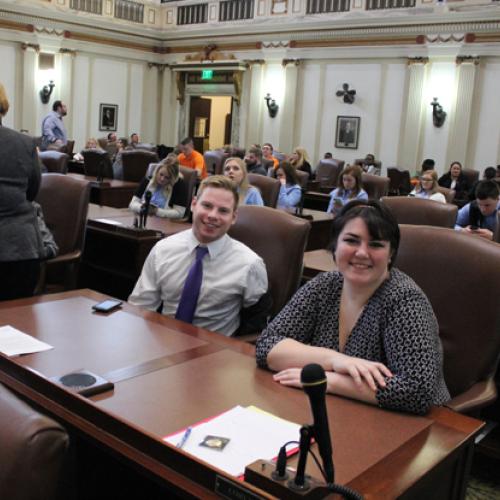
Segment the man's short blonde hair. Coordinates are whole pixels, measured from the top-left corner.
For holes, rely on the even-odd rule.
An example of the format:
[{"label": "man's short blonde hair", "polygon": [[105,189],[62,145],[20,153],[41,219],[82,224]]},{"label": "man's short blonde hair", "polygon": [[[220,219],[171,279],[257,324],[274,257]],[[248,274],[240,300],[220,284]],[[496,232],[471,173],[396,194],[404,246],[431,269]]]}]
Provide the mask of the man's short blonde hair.
[{"label": "man's short blonde hair", "polygon": [[203,180],[200,185],[197,194],[197,198],[200,199],[202,194],[205,189],[210,187],[217,189],[223,189],[229,191],[233,194],[234,200],[234,210],[236,210],[238,206],[239,198],[237,185],[229,178],[222,175],[217,175],[213,176],[210,176]]},{"label": "man's short blonde hair", "polygon": [[2,117],[6,115],[9,109],[9,103],[6,92],[4,86],[0,82],[0,117]]}]

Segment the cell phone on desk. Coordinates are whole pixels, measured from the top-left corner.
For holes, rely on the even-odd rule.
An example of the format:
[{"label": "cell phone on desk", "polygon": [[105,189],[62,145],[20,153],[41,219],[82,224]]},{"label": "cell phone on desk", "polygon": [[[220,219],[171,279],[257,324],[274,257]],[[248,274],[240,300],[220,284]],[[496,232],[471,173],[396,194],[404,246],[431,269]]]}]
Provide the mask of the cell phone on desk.
[{"label": "cell phone on desk", "polygon": [[479,226],[475,225],[470,225],[470,230],[473,231],[477,231],[479,228]]},{"label": "cell phone on desk", "polygon": [[104,301],[103,301],[96,304],[92,306],[92,309],[97,312],[107,313],[115,310],[121,307],[122,301],[114,299],[109,299]]}]

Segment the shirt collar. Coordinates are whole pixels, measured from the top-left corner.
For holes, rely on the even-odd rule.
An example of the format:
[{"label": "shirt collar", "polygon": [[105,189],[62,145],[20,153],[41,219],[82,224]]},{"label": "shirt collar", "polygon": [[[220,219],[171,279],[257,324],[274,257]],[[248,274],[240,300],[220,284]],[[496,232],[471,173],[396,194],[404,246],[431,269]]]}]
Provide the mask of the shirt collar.
[{"label": "shirt collar", "polygon": [[228,240],[231,238],[226,234],[217,240],[211,242],[205,245],[202,245],[197,239],[194,234],[193,230],[191,228],[190,233],[188,238],[187,243],[189,253],[193,252],[195,248],[201,245],[206,246],[209,252],[210,258],[214,258],[221,253]]}]

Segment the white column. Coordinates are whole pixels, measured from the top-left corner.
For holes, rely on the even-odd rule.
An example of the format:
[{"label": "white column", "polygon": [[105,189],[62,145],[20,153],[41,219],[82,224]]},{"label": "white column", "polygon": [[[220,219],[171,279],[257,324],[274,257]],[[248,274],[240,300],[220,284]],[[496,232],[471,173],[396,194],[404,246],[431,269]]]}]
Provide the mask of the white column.
[{"label": "white column", "polygon": [[285,92],[282,105],[280,109],[282,113],[279,140],[279,151],[286,153],[290,153],[296,145],[294,144],[295,130],[296,102],[298,73],[299,61],[292,61],[285,65]]},{"label": "white column", "polygon": [[403,169],[407,169],[413,172],[417,165],[421,137],[422,119],[422,99],[425,77],[425,66],[428,59],[420,59],[416,60],[409,60],[408,65],[409,76],[408,85],[408,93],[406,103],[405,117],[401,133],[400,148],[398,156],[398,163]]},{"label": "white column", "polygon": [[60,67],[59,76],[60,80],[59,84],[60,88],[60,92],[58,92],[59,98],[62,102],[66,104],[68,108],[68,115],[72,117],[71,121],[65,119],[65,124],[67,131],[68,139],[74,139],[74,129],[73,124],[76,120],[80,120],[81,117],[77,110],[77,100],[73,98],[73,90],[74,58],[76,52],[63,50],[60,54]]},{"label": "white column", "polygon": [[174,146],[178,143],[178,138],[176,134],[177,127],[176,126],[177,121],[176,119],[179,107],[176,100],[176,88],[173,82],[174,74],[170,68],[166,66],[160,77],[160,118],[159,122],[158,139],[157,138],[159,144],[164,144],[168,146]]},{"label": "white column", "polygon": [[245,143],[239,144],[238,146],[248,148],[251,144],[260,143],[261,141],[262,127],[262,114],[265,106],[264,97],[262,90],[263,73],[264,67],[263,61],[259,61],[257,62],[252,62],[249,74],[250,80],[250,87],[248,103],[247,123],[246,138]]},{"label": "white column", "polygon": [[158,84],[163,67],[157,64],[149,64],[144,67],[143,82],[142,114],[141,131],[143,137],[146,142],[158,143],[158,131],[160,120],[157,107],[159,102],[159,86]]},{"label": "white column", "polygon": [[457,72],[457,84],[456,99],[454,104],[454,108],[451,114],[451,119],[447,155],[447,165],[454,161],[459,161],[465,165],[468,151],[469,140],[469,134],[471,122],[471,113],[474,94],[474,88],[476,76],[476,69],[479,62],[479,58],[457,58],[458,69]]},{"label": "white column", "polygon": [[37,62],[38,55],[35,49],[22,45],[23,62],[22,67],[22,88],[21,92],[22,100],[22,108],[20,129],[28,130],[30,135],[37,136],[41,135],[41,124],[37,122],[37,106],[36,99],[38,96],[35,86],[35,75],[38,63]]}]

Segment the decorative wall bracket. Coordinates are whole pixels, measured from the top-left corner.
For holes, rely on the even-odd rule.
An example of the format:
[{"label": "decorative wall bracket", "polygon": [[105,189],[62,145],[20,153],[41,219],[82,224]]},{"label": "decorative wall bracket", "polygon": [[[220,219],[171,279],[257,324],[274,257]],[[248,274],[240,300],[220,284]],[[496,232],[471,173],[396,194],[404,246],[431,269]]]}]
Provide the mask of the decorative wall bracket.
[{"label": "decorative wall bracket", "polygon": [[438,99],[439,98],[434,97],[432,103],[430,103],[433,108],[433,123],[435,127],[440,127],[444,124],[447,114],[443,109],[443,107],[439,104]]},{"label": "decorative wall bracket", "polygon": [[272,99],[271,95],[268,93],[264,99],[265,99],[267,108],[269,113],[269,116],[272,118],[276,117],[277,113],[278,113],[279,107],[274,99]]}]

